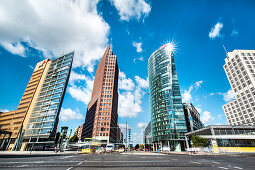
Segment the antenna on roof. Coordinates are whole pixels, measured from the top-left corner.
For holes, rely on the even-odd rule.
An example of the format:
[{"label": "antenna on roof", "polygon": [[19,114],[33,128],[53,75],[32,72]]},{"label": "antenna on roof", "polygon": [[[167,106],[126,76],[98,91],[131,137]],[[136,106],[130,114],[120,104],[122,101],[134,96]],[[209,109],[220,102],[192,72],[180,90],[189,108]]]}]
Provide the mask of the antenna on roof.
[{"label": "antenna on roof", "polygon": [[223,43],[223,48],[224,48],[226,55],[227,53],[227,51]]}]

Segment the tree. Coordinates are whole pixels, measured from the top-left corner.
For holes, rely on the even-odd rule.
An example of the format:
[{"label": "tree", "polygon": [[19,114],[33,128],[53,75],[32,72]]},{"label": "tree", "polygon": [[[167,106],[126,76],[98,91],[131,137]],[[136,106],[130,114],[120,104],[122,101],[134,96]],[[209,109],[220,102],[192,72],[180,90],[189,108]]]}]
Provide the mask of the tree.
[{"label": "tree", "polygon": [[140,149],[144,149],[144,145],[142,144],[140,144]]},{"label": "tree", "polygon": [[75,134],[71,137],[70,138],[68,142],[77,142],[78,140],[78,138],[76,134]]},{"label": "tree", "polygon": [[198,147],[207,147],[209,144],[209,140],[205,138],[198,136],[192,136],[191,138],[193,145],[193,146]]},{"label": "tree", "polygon": [[135,147],[135,149],[138,149],[139,148],[139,144],[138,143]]}]

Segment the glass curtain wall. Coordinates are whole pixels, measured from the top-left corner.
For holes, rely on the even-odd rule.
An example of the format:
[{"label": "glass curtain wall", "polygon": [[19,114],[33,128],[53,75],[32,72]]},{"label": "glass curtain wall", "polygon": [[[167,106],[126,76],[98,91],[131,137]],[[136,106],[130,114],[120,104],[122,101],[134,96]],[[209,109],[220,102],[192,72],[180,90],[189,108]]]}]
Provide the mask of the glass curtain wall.
[{"label": "glass curtain wall", "polygon": [[[151,126],[153,142],[158,144],[162,146],[170,146],[174,150],[181,150],[181,142],[185,139],[184,135],[187,131],[187,128],[185,120],[184,113],[178,80],[174,58],[172,45],[170,43],[162,46],[154,52],[153,52],[148,61],[149,87],[150,108],[151,114]],[[182,142],[183,146],[185,144]]]},{"label": "glass curtain wall", "polygon": [[52,135],[54,135],[58,122],[58,118],[62,103],[65,91],[68,81],[71,69],[73,58],[74,52],[53,60],[47,73],[46,79],[45,79],[41,90],[30,118],[29,123],[25,132],[25,137],[33,137],[48,138]]}]

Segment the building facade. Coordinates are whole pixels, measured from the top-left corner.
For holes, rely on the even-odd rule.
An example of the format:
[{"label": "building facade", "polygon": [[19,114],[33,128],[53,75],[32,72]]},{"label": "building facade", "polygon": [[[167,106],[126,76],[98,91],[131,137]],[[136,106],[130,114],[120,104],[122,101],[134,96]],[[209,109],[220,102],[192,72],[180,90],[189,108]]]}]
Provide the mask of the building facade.
[{"label": "building facade", "polygon": [[149,88],[150,109],[151,113],[151,119],[152,139],[155,144],[163,146],[170,146],[174,150],[184,150],[185,146],[185,139],[184,135],[187,131],[184,113],[178,80],[174,58],[173,46],[169,43],[160,47],[160,48],[153,52],[148,61]]},{"label": "building facade", "polygon": [[191,137],[194,136],[199,136],[203,138],[205,138],[209,140],[209,150],[212,149],[211,151],[215,153],[255,153],[255,126],[240,126],[218,125],[211,125],[195,131],[191,132],[185,134],[187,144],[187,148],[193,147],[192,146]]},{"label": "building facade", "polygon": [[116,142],[118,128],[117,124],[118,118],[118,80],[119,72],[116,55],[114,55],[109,45],[108,46],[97,68],[95,77],[91,99],[87,107],[87,111],[82,133],[82,138],[93,138],[107,143],[112,142]]},{"label": "building facade", "polygon": [[193,105],[192,103],[183,103],[184,112],[185,116],[186,124],[187,124],[187,128],[188,132],[194,131],[200,129],[204,127],[204,126],[201,120],[200,119],[200,114]]},{"label": "building facade", "polygon": [[146,127],[144,131],[144,144],[146,145],[147,144],[151,144],[152,142],[151,127],[151,120]]},{"label": "building facade", "polygon": [[228,52],[225,60],[224,69],[226,73],[227,77],[229,81],[235,97],[235,99],[224,105],[223,104],[223,108],[227,121],[229,125],[255,125],[255,50],[235,50],[232,52]]},{"label": "building facade", "polygon": [[12,132],[11,140],[8,145],[9,149],[16,150],[25,149],[28,143],[45,140],[49,140],[50,138],[54,138],[58,122],[58,118],[70,73],[74,54],[73,52],[63,56],[54,60],[46,59],[38,63],[35,68],[30,80],[22,97],[17,110],[0,114],[0,124],[2,127],[4,129]]}]

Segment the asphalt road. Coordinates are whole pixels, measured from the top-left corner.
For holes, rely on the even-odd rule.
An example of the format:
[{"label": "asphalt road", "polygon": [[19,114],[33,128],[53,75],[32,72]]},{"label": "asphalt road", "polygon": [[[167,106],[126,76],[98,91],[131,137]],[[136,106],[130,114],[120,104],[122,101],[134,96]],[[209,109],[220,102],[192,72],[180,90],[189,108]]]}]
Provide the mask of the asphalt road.
[{"label": "asphalt road", "polygon": [[75,154],[55,155],[51,154],[45,155],[0,155],[0,169],[57,169],[70,170],[77,169],[75,170],[84,169],[115,169],[113,170],[122,169],[182,169],[180,170],[187,169],[204,169],[208,170],[213,169],[227,169],[231,170],[246,169],[255,169],[255,157],[251,156],[217,156],[187,155],[181,155],[175,154],[163,155],[153,154],[155,155],[141,154],[111,154],[93,155]]}]

